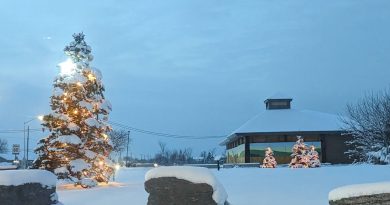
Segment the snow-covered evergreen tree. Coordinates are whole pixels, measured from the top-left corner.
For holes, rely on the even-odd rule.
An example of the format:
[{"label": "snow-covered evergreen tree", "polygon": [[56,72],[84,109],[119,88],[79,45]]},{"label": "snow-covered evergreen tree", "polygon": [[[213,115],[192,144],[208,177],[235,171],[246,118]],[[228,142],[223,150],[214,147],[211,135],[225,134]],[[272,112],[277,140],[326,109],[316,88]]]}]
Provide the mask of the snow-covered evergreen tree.
[{"label": "snow-covered evergreen tree", "polygon": [[309,167],[312,168],[320,167],[321,165],[319,158],[319,154],[318,153],[315,149],[315,146],[311,145],[309,150],[307,154],[309,158]]},{"label": "snow-covered evergreen tree", "polygon": [[268,147],[265,152],[265,157],[263,161],[262,168],[276,168],[277,164],[277,162],[274,156],[273,157],[273,152],[271,148],[269,147]]},{"label": "snow-covered evergreen tree", "polygon": [[69,179],[79,184],[88,181],[107,182],[114,171],[112,162],[108,158],[112,149],[112,144],[107,134],[111,129],[107,122],[111,107],[109,101],[105,99],[103,92],[105,91],[102,81],[102,76],[99,70],[90,66],[90,64],[93,58],[90,47],[86,44],[83,33],[73,34],[74,41],[64,48],[64,52],[69,58],[64,62],[59,64],[61,72],[55,79],[53,93],[50,106],[53,112],[43,117],[43,126],[47,128],[51,133],[40,141],[35,151],[38,157],[34,164],[36,168],[46,169],[53,172],[60,178]]},{"label": "snow-covered evergreen tree", "polygon": [[290,167],[295,168],[308,168],[310,165],[310,161],[309,157],[307,153],[307,146],[304,142],[303,138],[301,136],[297,136],[297,140],[292,149],[292,153],[293,152],[291,155],[292,159],[289,165]]}]

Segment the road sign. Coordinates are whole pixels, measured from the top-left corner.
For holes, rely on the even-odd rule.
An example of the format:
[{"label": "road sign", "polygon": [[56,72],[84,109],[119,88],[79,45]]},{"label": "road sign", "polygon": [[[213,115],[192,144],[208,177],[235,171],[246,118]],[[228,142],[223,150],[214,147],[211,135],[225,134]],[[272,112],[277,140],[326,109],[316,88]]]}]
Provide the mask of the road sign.
[{"label": "road sign", "polygon": [[19,154],[20,152],[20,145],[18,144],[13,144],[12,150],[12,154]]}]

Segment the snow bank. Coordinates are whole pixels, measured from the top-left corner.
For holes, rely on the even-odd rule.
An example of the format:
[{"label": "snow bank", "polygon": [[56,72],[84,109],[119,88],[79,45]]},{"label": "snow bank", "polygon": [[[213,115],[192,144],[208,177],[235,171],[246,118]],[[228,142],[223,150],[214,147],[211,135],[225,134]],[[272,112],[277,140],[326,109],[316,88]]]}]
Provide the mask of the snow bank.
[{"label": "snow bank", "polygon": [[0,171],[0,185],[8,186],[12,186],[10,185],[16,186],[25,184],[30,183],[39,183],[43,186],[51,187],[55,187],[57,179],[55,175],[48,171],[44,170],[7,170],[5,171]]},{"label": "snow bank", "polygon": [[5,162],[0,162],[0,170],[1,170],[16,169],[17,167],[18,166],[11,164],[13,163]]},{"label": "snow bank", "polygon": [[214,201],[218,204],[222,204],[226,201],[228,196],[224,188],[212,173],[211,171],[206,168],[199,167],[181,166],[172,166],[168,167],[160,167],[152,169],[146,173],[145,178],[145,182],[153,178],[168,177],[174,177],[192,182],[193,183],[204,183],[208,184],[212,187],[214,192],[212,197]]},{"label": "snow bank", "polygon": [[390,181],[388,182],[372,183],[362,184],[350,185],[337,188],[330,191],[328,199],[331,201],[339,200],[344,198],[348,198],[362,196],[380,194],[386,193],[390,193]]}]

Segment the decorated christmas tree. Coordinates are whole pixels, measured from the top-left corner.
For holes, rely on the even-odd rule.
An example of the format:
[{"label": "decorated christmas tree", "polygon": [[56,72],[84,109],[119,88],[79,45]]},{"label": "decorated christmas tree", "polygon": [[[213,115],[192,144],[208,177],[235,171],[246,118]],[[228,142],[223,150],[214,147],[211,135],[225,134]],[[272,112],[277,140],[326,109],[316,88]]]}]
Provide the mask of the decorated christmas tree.
[{"label": "decorated christmas tree", "polygon": [[309,157],[307,153],[308,153],[306,144],[305,144],[303,139],[301,136],[297,136],[297,140],[292,149],[292,153],[293,152],[291,155],[292,159],[289,165],[290,167],[295,168],[308,168],[310,165],[310,161]]},{"label": "decorated christmas tree", "polygon": [[105,89],[102,83],[102,76],[99,70],[90,66],[93,57],[91,51],[91,47],[86,44],[83,33],[73,34],[74,41],[64,48],[65,53],[69,58],[65,62],[58,64],[62,72],[54,79],[53,92],[50,105],[53,112],[43,117],[43,126],[49,130],[51,134],[39,141],[38,146],[35,151],[38,157],[34,164],[35,167],[51,171],[56,174],[59,178],[71,180],[77,184],[84,184],[88,182],[88,186],[101,182],[107,182],[113,172],[113,164],[108,158],[112,149],[112,144],[107,134],[111,129],[107,122],[111,107],[109,101],[105,99],[104,94]]},{"label": "decorated christmas tree", "polygon": [[318,153],[315,149],[315,146],[311,145],[309,150],[307,156],[308,154],[309,159],[309,163],[311,168],[313,168],[320,167],[321,165],[319,158],[319,154]]},{"label": "decorated christmas tree", "polygon": [[265,157],[263,161],[262,168],[276,168],[277,163],[275,157],[273,156],[273,152],[271,148],[269,147],[268,147],[265,152]]}]

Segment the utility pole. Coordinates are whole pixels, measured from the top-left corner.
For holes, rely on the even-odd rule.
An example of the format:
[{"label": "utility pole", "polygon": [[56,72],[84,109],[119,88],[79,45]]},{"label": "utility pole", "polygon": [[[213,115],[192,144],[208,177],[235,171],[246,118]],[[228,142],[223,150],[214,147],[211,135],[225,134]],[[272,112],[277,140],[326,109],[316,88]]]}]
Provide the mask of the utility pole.
[{"label": "utility pole", "polygon": [[22,166],[25,170],[26,166],[25,165],[26,155],[26,131],[25,126],[26,128],[26,122],[24,122],[23,133],[23,153]]},{"label": "utility pole", "polygon": [[[23,165],[25,169],[28,167],[28,159],[29,135],[29,125],[27,128],[27,140],[26,137],[26,125],[32,121],[36,119],[43,121],[44,116],[40,115],[35,118],[30,119],[24,122],[23,125],[24,125],[23,128],[24,144],[24,148],[23,160],[24,164]],[[27,141],[27,145],[26,147],[26,143]]]},{"label": "utility pole", "polygon": [[127,145],[126,158],[126,165],[124,166],[128,167],[128,161],[129,157],[128,153],[129,145],[130,135],[130,131],[128,131]]},{"label": "utility pole", "polygon": [[30,132],[29,127],[28,125],[27,130],[27,135],[26,150],[26,168],[28,168],[28,167],[29,161],[28,163],[29,157],[29,130]]}]

